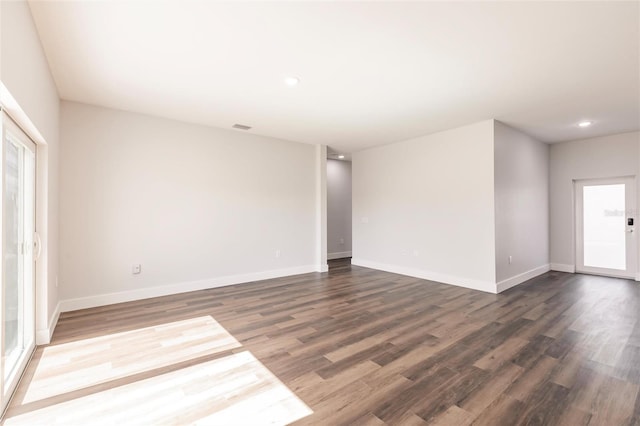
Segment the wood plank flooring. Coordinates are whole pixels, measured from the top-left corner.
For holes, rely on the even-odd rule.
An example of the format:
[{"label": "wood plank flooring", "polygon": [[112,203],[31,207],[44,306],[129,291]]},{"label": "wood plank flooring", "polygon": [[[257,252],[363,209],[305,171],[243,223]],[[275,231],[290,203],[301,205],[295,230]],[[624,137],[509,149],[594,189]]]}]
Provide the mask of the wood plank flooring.
[{"label": "wood plank flooring", "polygon": [[40,424],[228,424],[365,425],[640,425],[640,285],[627,280],[549,272],[498,296],[350,265],[348,261],[333,261],[329,273],[303,275],[70,312],[61,316],[51,345],[38,348],[5,418],[5,425]]}]

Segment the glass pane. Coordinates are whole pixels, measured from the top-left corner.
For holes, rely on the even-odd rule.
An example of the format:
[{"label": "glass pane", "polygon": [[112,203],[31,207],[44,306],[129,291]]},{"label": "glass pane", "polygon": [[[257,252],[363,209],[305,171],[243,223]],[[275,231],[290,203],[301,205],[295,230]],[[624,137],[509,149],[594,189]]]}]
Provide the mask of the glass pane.
[{"label": "glass pane", "polygon": [[625,184],[585,186],[583,190],[584,246],[584,266],[621,270],[626,270],[625,188]]},{"label": "glass pane", "polygon": [[27,149],[23,149],[24,164],[23,179],[23,185],[21,190],[23,195],[23,216],[22,220],[24,240],[23,271],[22,281],[21,285],[23,289],[23,334],[24,350],[28,351],[35,342],[35,271],[34,256],[35,208],[35,154]]},{"label": "glass pane", "polygon": [[12,374],[24,348],[23,333],[24,328],[23,319],[24,296],[23,275],[24,264],[23,260],[24,240],[23,217],[23,194],[21,190],[22,184],[23,159],[21,154],[25,151],[11,141],[7,139],[4,160],[5,193],[3,203],[4,225],[4,298],[3,302],[4,316],[4,351],[5,361],[4,376],[5,380]]}]

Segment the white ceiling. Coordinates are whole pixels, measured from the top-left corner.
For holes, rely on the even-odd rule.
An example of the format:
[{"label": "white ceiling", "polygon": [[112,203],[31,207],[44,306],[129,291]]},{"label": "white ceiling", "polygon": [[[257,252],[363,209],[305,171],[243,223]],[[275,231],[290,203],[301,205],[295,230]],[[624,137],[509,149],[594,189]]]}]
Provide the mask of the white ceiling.
[{"label": "white ceiling", "polygon": [[[326,144],[341,152],[352,152],[366,147],[390,143],[491,118],[499,119],[544,141],[555,142],[640,129],[640,2],[371,2],[278,2],[132,1],[68,1],[30,2],[31,9],[61,97],[70,100],[225,128],[237,123],[250,125],[252,133],[301,142]],[[285,76],[297,76],[302,82],[294,89],[283,84]],[[578,128],[575,123],[584,119],[595,121],[589,129]]]}]

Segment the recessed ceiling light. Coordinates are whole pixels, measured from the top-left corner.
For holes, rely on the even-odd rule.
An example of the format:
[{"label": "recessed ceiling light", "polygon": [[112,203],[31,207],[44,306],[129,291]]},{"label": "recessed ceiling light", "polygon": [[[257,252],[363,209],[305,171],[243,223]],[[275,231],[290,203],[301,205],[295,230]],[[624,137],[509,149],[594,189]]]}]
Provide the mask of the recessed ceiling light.
[{"label": "recessed ceiling light", "polygon": [[298,85],[300,81],[299,78],[295,77],[286,77],[284,80],[284,81],[287,86],[294,87]]},{"label": "recessed ceiling light", "polygon": [[346,157],[343,155],[339,155],[338,157],[339,159],[343,159]]},{"label": "recessed ceiling light", "polygon": [[578,122],[578,126],[584,128],[588,127],[594,123],[591,121],[583,121],[579,123]]}]

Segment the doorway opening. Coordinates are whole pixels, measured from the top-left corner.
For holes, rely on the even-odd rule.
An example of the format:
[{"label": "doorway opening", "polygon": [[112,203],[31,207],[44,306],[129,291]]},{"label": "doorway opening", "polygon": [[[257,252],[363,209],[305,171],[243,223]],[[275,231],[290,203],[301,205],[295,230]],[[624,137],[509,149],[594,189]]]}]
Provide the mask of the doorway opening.
[{"label": "doorway opening", "polygon": [[327,162],[327,256],[329,268],[344,267],[346,261],[349,265],[352,254],[352,169],[350,159],[345,155],[329,151]]}]

